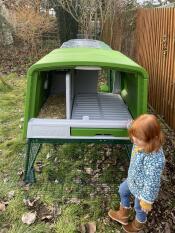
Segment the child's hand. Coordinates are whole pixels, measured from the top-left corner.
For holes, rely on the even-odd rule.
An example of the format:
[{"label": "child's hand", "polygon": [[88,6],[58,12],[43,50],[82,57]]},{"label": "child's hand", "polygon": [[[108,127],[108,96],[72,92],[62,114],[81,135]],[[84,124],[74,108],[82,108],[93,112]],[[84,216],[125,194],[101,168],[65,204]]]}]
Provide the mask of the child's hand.
[{"label": "child's hand", "polygon": [[150,211],[151,211],[152,208],[152,204],[145,201],[141,199],[140,201],[140,205],[142,210],[147,213]]}]

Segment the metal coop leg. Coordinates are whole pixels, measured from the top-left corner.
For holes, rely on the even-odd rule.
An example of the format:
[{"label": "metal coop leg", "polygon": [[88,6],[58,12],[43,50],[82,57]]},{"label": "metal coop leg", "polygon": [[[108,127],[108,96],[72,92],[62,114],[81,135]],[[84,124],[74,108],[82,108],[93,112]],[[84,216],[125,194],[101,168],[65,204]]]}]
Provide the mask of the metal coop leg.
[{"label": "metal coop leg", "polygon": [[130,160],[131,156],[131,153],[133,144],[124,144],[127,155],[128,159]]},{"label": "metal coop leg", "polygon": [[34,142],[31,141],[33,140],[28,139],[27,146],[26,157],[25,161],[25,165],[24,182],[27,183],[32,183],[36,181],[34,167],[34,163],[36,159],[37,155],[38,154],[42,144]]}]

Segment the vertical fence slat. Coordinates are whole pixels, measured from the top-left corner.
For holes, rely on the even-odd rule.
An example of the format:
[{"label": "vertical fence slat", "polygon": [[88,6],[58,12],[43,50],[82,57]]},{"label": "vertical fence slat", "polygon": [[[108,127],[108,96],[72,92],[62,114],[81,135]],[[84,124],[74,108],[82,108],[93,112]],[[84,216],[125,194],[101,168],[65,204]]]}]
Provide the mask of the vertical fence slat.
[{"label": "vertical fence slat", "polygon": [[172,51],[171,34],[172,27],[171,20],[171,13],[173,12],[169,10],[171,9],[167,9],[167,18],[168,16],[167,25],[167,59],[165,77],[164,77],[166,81],[165,86],[165,99],[163,107],[164,114],[166,119],[168,119],[169,122],[170,120],[170,112],[172,111],[166,111],[167,107],[171,108],[169,101],[169,97],[171,96],[170,90],[171,92],[171,84],[170,86],[171,80],[171,68],[172,61],[171,63],[172,58],[171,55]]},{"label": "vertical fence slat", "polygon": [[163,14],[161,22],[162,22],[161,29],[162,34],[161,35],[161,71],[162,71],[160,75],[159,73],[160,81],[159,85],[160,89],[159,96],[160,100],[158,102],[159,107],[158,108],[158,112],[160,112],[162,116],[163,114],[164,116],[163,106],[164,108],[165,98],[165,89],[164,82],[167,78],[167,74],[165,72],[167,60],[167,50],[166,52],[167,46],[167,13],[167,9],[163,8],[162,7]]},{"label": "vertical fence slat", "polygon": [[171,87],[171,96],[169,100],[170,100],[171,110],[172,114],[170,114],[170,125],[172,125],[175,130],[175,9],[173,9],[172,12],[171,23],[172,27],[171,36],[171,46],[172,44],[171,51],[172,51],[171,56],[171,71],[170,69],[171,81],[170,85]]},{"label": "vertical fence slat", "polygon": [[156,66],[152,64],[156,64],[158,61],[158,57],[157,57],[159,49],[158,45],[158,41],[159,41],[157,36],[158,30],[159,26],[158,28],[160,22],[159,22],[156,9],[153,9],[149,12],[151,13],[150,16],[149,16],[152,23],[152,28],[149,30],[151,33],[146,32],[151,36],[149,37],[153,38],[149,41],[150,51],[150,56],[152,59],[150,63],[150,68],[148,71],[150,70],[150,85],[152,82],[152,90],[149,89],[149,101],[152,106],[156,106],[157,87],[157,85],[156,85],[158,81],[157,77],[157,73]]}]

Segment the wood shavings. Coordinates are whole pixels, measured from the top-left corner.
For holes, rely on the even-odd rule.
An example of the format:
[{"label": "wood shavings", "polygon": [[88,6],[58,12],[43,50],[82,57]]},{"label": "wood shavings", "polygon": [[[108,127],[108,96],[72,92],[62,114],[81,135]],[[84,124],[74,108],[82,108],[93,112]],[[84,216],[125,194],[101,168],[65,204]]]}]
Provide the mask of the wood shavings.
[{"label": "wood shavings", "polygon": [[46,118],[61,119],[65,119],[66,115],[66,100],[64,95],[52,95],[54,96],[49,96],[47,100],[44,104],[38,116],[38,118]]}]

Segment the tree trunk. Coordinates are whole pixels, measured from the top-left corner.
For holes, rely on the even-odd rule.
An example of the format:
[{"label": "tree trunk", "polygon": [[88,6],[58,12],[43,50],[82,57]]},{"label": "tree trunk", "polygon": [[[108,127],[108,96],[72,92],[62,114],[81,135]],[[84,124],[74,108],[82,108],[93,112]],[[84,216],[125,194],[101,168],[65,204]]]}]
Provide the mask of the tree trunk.
[{"label": "tree trunk", "polygon": [[0,43],[4,45],[8,45],[13,44],[13,39],[11,31],[11,28],[8,22],[8,11],[4,4],[2,0],[0,0]]},{"label": "tree trunk", "polygon": [[60,44],[68,40],[77,38],[78,28],[78,24],[69,13],[68,13],[62,8],[58,6],[56,7],[55,8],[57,20],[58,29],[59,33]]}]

